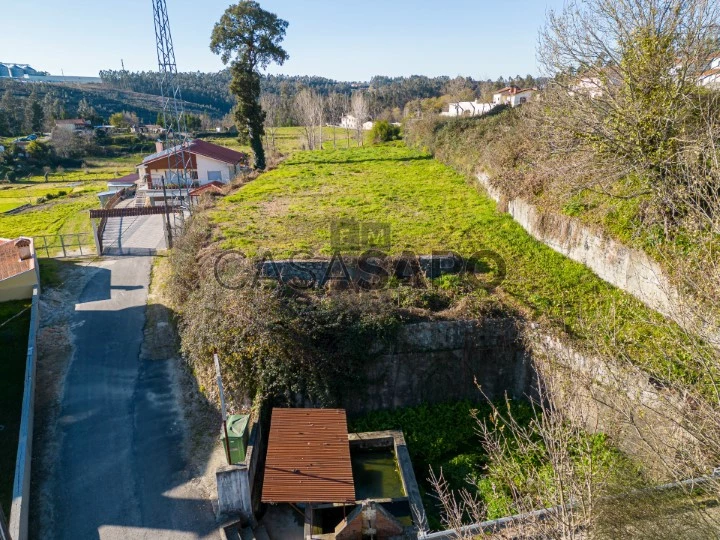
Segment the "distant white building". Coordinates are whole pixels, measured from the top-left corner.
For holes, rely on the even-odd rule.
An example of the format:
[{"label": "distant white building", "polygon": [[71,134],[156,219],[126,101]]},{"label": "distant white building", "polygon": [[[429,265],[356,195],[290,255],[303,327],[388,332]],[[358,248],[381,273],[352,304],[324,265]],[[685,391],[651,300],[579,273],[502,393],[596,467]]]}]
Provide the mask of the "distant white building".
[{"label": "distant white building", "polygon": [[456,117],[461,116],[480,116],[487,113],[495,107],[495,103],[481,103],[476,100],[473,102],[463,102],[449,103],[448,111],[440,112],[442,116]]},{"label": "distant white building", "polygon": [[65,130],[73,133],[77,133],[85,131],[91,129],[91,124],[83,119],[66,119],[62,120],[56,120],[56,128]]},{"label": "distant white building", "polygon": [[698,84],[707,87],[720,88],[720,53],[711,56],[708,64],[705,69],[698,78]]},{"label": "distant white building", "polygon": [[512,107],[516,107],[530,101],[532,97],[535,93],[537,89],[531,88],[522,89],[516,86],[512,85],[499,90],[493,94],[493,103],[495,106],[500,105],[508,105]]},{"label": "distant white building", "polygon": [[[341,117],[340,127],[353,130],[358,128],[359,120],[354,116],[350,114],[346,114]],[[362,123],[362,129],[367,131],[372,129],[374,122],[370,121],[366,121]]]}]

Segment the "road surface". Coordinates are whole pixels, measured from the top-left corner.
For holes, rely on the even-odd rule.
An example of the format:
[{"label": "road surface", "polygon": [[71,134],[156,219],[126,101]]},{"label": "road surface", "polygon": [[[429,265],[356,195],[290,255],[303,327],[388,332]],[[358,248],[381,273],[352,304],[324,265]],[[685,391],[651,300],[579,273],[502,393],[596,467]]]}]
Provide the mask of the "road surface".
[{"label": "road surface", "polygon": [[[71,321],[74,354],[69,365],[61,398],[56,432],[59,448],[49,481],[53,539],[162,539],[219,538],[211,503],[200,495],[192,482],[182,450],[183,426],[173,388],[173,360],[149,360],[142,357],[141,350],[146,315],[145,311],[152,256],[135,254],[104,259],[87,266],[91,275],[78,300]],[[134,218],[116,246],[116,253],[150,253],[163,244],[160,216]],[[42,419],[36,419],[36,429],[43,429]]]}]

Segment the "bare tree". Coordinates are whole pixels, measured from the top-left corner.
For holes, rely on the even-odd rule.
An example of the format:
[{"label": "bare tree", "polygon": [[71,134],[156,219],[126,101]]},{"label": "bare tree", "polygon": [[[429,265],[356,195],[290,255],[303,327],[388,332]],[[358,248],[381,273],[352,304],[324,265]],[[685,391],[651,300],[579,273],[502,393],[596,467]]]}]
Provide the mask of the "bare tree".
[{"label": "bare tree", "polygon": [[358,147],[363,145],[363,124],[369,117],[369,106],[367,98],[363,91],[357,91],[353,93],[351,100],[350,107],[352,115],[355,119],[355,128]]},{"label": "bare tree", "polygon": [[662,210],[668,203],[678,175],[682,155],[690,134],[697,134],[698,100],[704,95],[698,88],[698,75],[706,66],[708,55],[717,44],[717,34],[720,22],[720,4],[713,0],[570,0],[561,12],[552,12],[540,37],[539,58],[553,80],[544,96],[544,131],[550,133],[548,144],[554,154],[588,154],[583,163],[592,165],[597,174],[587,174],[588,168],[576,167],[575,188],[589,188],[609,192],[613,183],[633,173],[644,182],[635,195],[653,194],[666,234],[675,216]]},{"label": "bare tree", "polygon": [[[303,123],[308,149],[313,150],[318,147],[322,148],[322,128],[324,105],[322,96],[311,89],[305,88],[298,93],[295,100],[296,111],[299,118]],[[320,137],[319,140],[317,132],[320,127]]]},{"label": "bare tree", "polygon": [[281,104],[280,96],[273,93],[262,94],[260,101],[261,106],[265,114],[264,124],[266,136],[266,143],[269,147],[272,154],[277,153],[276,138],[277,128],[280,126]]}]

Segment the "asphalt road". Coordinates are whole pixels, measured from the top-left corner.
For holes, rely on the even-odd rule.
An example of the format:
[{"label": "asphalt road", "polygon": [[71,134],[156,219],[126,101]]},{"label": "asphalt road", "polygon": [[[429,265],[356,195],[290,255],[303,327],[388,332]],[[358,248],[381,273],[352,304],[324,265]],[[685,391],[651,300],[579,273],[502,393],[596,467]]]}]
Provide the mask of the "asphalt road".
[{"label": "asphalt road", "polygon": [[[69,366],[62,395],[57,430],[60,446],[53,472],[51,502],[55,539],[136,539],[219,538],[211,503],[196,492],[182,452],[183,428],[172,386],[173,360],[148,360],[141,357],[146,304],[152,257],[132,255],[101,260],[86,269],[93,273],[76,304],[72,322],[74,354]],[[148,219],[147,223],[134,223],[128,244],[136,248],[155,248],[162,244],[162,234],[157,235],[157,220]],[[43,429],[42,419],[36,419],[36,429]]]}]

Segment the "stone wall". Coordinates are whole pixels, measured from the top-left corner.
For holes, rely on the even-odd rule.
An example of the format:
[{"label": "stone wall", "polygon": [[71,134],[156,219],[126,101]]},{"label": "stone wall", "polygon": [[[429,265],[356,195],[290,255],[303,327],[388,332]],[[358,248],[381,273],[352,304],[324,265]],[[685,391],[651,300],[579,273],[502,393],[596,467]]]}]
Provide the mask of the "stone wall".
[{"label": "stone wall", "polygon": [[367,364],[366,373],[368,383],[366,392],[355,393],[350,389],[344,406],[352,413],[465,399],[482,400],[483,396],[476,386],[476,381],[490,399],[502,398],[506,392],[513,397],[522,397],[532,392],[533,374],[532,363],[522,344],[516,323],[510,319],[487,319],[483,321],[437,321],[409,324],[401,329],[395,341],[381,350],[379,358]]}]

